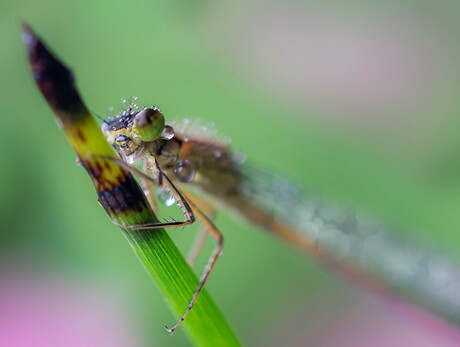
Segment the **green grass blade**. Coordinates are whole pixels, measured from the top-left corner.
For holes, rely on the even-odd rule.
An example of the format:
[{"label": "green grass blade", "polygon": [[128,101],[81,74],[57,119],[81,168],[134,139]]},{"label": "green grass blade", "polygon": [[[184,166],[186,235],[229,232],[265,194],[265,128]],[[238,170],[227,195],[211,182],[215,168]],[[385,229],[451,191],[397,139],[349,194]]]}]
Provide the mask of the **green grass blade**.
[{"label": "green grass blade", "polygon": [[[27,25],[24,25],[23,36],[34,78],[45,99],[53,110],[69,142],[77,154],[81,163],[90,176],[98,194],[99,201],[111,218],[124,225],[140,224],[156,222],[157,218],[152,211],[144,194],[134,178],[113,162],[103,158],[112,157],[116,158],[116,153],[106,141],[101,131],[82,100],[75,86],[72,74],[46,47]],[[180,317],[187,305],[196,287],[198,280],[166,232],[162,229],[149,231],[123,232],[138,257],[148,272],[155,281],[176,319]],[[205,290],[204,290],[181,328],[185,330],[191,342],[198,346],[240,346],[239,341],[219,310]]]}]

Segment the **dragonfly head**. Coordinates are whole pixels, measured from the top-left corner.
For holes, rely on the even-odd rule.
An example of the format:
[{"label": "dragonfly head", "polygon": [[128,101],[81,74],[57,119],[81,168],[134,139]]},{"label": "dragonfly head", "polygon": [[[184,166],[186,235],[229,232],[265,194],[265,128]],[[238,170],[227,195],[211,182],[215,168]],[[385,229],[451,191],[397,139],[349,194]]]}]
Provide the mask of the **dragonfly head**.
[{"label": "dragonfly head", "polygon": [[104,121],[101,128],[107,140],[120,154],[126,158],[139,155],[148,144],[156,141],[162,138],[162,134],[165,128],[165,121],[164,117],[158,108],[154,107],[150,107],[137,111],[130,109],[124,111],[114,117],[111,117]]}]

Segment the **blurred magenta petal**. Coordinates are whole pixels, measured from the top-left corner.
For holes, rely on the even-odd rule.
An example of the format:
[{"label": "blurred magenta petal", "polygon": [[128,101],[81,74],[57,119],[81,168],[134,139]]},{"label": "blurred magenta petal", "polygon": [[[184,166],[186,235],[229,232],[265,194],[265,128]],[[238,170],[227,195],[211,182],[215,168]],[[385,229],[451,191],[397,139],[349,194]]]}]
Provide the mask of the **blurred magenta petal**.
[{"label": "blurred magenta petal", "polygon": [[458,347],[460,339],[460,332],[453,326],[441,319],[410,305],[400,304],[394,304],[387,300],[378,299],[367,295],[360,299],[343,293],[332,299],[319,298],[314,306],[310,301],[310,308],[307,312],[300,310],[306,305],[287,306],[284,314],[272,318],[276,321],[272,324],[276,327],[277,334],[268,341],[262,337],[257,345],[267,347],[284,346],[301,347],[305,346],[326,347],[402,347],[410,346],[423,347]]},{"label": "blurred magenta petal", "polygon": [[17,347],[75,347],[90,346],[105,347],[117,347],[136,346],[140,345],[139,339],[136,335],[134,325],[128,304],[122,301],[113,290],[113,286],[103,285],[89,281],[71,280],[64,278],[45,278],[32,275],[25,275],[19,276],[0,273],[0,346]]}]

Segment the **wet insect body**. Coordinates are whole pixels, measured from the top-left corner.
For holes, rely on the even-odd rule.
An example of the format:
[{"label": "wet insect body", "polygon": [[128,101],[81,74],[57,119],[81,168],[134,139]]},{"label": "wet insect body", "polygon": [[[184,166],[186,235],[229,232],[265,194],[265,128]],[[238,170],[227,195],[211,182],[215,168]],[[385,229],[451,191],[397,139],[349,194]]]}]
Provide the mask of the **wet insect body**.
[{"label": "wet insect body", "polygon": [[[460,311],[460,301],[455,293],[460,291],[460,275],[449,263],[392,235],[378,224],[370,223],[369,219],[350,209],[341,209],[314,196],[310,196],[280,176],[256,169],[244,162],[239,154],[232,152],[226,144],[189,134],[181,130],[175,132],[173,127],[165,124],[165,120],[159,109],[155,107],[140,109],[130,107],[103,122],[102,129],[108,141],[119,153],[121,159],[115,160],[119,165],[140,177],[151,204],[155,210],[156,197],[149,187],[153,185],[167,189],[184,213],[184,221],[170,221],[154,224],[119,226],[131,231],[156,228],[184,226],[193,223],[196,219],[202,222],[205,228],[189,262],[193,263],[206,235],[211,235],[216,241],[216,246],[205,268],[199,284],[179,322],[167,330],[172,332],[181,324],[192,308],[222,251],[223,237],[208,215],[214,214],[214,207],[191,193],[196,188],[255,224],[272,232],[344,276],[387,296],[396,293],[410,293],[411,298],[437,312],[446,313]],[[444,285],[447,277],[450,286]]]}]

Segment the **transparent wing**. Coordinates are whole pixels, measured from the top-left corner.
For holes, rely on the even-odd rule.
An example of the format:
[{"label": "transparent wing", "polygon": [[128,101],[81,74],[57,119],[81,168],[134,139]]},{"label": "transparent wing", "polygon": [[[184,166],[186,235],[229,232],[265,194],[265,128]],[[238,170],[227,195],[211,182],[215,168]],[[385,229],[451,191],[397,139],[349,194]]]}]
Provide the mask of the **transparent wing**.
[{"label": "transparent wing", "polygon": [[[193,134],[188,134],[184,126],[184,135],[195,148],[194,154],[202,159],[202,167],[208,170],[200,188],[257,225],[272,232],[305,251],[331,268],[351,279],[381,292],[390,297],[417,303],[460,325],[460,272],[459,267],[429,250],[401,237],[402,233],[395,229],[378,223],[359,211],[349,207],[342,207],[310,191],[305,190],[300,184],[293,184],[282,176],[256,167],[243,161],[242,156],[232,152],[225,144],[219,144],[210,137],[206,141],[195,139]],[[213,154],[217,148],[220,155],[216,158]]]},{"label": "transparent wing", "polygon": [[278,175],[263,171],[248,164],[242,164],[241,169],[243,177],[239,192],[244,198],[252,201],[255,207],[266,211],[270,215],[289,226],[291,230],[310,242],[312,246],[328,263],[337,264],[346,263],[348,268],[353,267],[375,278],[393,293],[421,304],[456,323],[460,323],[460,274],[459,267],[408,240],[403,240],[397,231],[379,224],[351,208],[341,208],[311,192],[306,191]]}]

